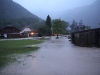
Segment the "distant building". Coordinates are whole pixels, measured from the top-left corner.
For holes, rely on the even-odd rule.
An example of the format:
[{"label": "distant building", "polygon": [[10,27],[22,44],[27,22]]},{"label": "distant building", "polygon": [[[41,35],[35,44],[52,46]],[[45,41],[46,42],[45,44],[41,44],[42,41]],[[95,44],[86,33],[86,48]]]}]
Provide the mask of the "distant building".
[{"label": "distant building", "polygon": [[20,30],[15,27],[11,25],[7,25],[1,28],[0,29],[0,37],[5,38],[13,38],[20,37],[20,32],[19,34]]},{"label": "distant building", "polygon": [[23,27],[22,30],[20,30],[17,28],[11,25],[7,25],[1,28],[0,29],[0,38],[19,38],[32,37],[37,37],[38,35],[38,33],[37,32],[32,30],[32,29],[27,26]]},{"label": "distant building", "polygon": [[26,25],[25,28],[24,26],[20,32],[21,35],[24,36],[29,37],[29,35],[32,30]]},{"label": "distant building", "polygon": [[20,32],[20,35],[23,37],[29,37],[38,36],[38,32],[37,34],[35,30],[34,32],[30,27],[26,25],[25,28],[24,26]]}]

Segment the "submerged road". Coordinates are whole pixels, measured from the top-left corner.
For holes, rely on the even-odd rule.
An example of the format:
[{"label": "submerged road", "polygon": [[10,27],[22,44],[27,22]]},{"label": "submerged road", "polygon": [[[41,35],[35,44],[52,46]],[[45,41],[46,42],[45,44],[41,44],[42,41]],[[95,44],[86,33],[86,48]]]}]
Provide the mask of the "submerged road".
[{"label": "submerged road", "polygon": [[58,39],[55,39],[53,36],[51,39],[39,45],[41,47],[38,51],[30,53],[29,55],[25,54],[27,55],[22,55],[22,57],[18,59],[18,62],[11,64],[1,70],[0,71],[0,75],[100,75],[100,48],[90,48],[74,46],[66,37],[62,37]]}]

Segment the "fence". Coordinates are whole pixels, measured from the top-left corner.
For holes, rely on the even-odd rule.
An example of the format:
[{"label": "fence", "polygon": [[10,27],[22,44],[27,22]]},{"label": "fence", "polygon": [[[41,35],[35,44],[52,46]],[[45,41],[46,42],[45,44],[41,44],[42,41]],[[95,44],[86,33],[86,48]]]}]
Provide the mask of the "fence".
[{"label": "fence", "polygon": [[71,39],[72,43],[78,46],[87,47],[92,47],[92,46],[96,47],[100,47],[100,28],[95,28],[97,29],[92,29],[88,30],[75,32],[71,33]]}]

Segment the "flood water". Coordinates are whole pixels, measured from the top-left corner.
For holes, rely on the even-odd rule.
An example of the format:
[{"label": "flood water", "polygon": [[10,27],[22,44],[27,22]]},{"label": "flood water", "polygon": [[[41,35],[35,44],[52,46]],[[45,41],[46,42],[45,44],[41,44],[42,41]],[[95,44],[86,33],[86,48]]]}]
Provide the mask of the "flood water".
[{"label": "flood water", "polygon": [[28,55],[26,54],[27,55],[22,55],[22,57],[18,59],[18,61],[5,67],[0,70],[0,75],[100,75],[100,48],[90,48],[74,46],[66,37],[62,37],[58,39],[56,39],[53,37],[49,40],[48,40],[45,42],[39,45],[41,48],[35,52],[33,52]]}]

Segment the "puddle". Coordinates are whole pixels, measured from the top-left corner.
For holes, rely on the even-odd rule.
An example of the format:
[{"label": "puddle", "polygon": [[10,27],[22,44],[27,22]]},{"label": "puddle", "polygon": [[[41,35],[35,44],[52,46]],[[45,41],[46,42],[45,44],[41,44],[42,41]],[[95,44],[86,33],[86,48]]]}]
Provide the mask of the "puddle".
[{"label": "puddle", "polygon": [[39,47],[36,45],[26,45],[28,46],[24,46],[29,48],[34,47]]}]

